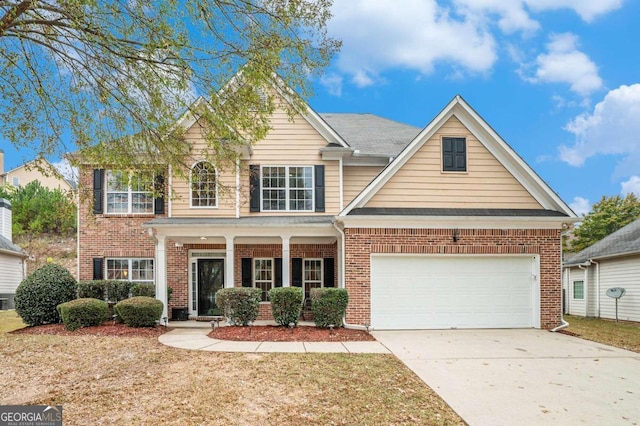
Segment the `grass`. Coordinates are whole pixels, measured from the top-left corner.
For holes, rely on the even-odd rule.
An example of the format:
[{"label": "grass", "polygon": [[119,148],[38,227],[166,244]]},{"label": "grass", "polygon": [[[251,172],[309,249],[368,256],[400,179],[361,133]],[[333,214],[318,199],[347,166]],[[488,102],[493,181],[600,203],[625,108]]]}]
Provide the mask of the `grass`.
[{"label": "grass", "polygon": [[23,328],[26,326],[21,319],[14,310],[2,310],[0,313],[0,333],[10,332],[18,329]]},{"label": "grass", "polygon": [[65,425],[108,424],[165,425],[253,425],[257,424],[300,425],[342,425],[465,424],[444,401],[393,356],[374,354],[240,354],[188,351],[163,346],[154,338],[130,338],[83,336],[17,335],[2,333],[0,337],[0,369],[3,373],[3,385],[0,389],[0,405],[21,404],[63,404]]},{"label": "grass", "polygon": [[579,337],[601,343],[632,351],[636,352],[640,352],[640,324],[632,323],[614,322],[616,321],[596,318],[588,318],[576,316],[565,315],[565,320],[570,324],[567,330],[578,335]]}]

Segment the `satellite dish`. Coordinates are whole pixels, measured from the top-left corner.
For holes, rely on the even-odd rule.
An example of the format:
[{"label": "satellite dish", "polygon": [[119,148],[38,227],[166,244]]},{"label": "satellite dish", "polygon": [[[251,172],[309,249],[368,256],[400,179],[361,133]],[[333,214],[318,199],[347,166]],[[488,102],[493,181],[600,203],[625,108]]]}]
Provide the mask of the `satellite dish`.
[{"label": "satellite dish", "polygon": [[624,288],[618,287],[614,287],[606,290],[606,295],[611,298],[618,299],[625,295],[626,291]]}]

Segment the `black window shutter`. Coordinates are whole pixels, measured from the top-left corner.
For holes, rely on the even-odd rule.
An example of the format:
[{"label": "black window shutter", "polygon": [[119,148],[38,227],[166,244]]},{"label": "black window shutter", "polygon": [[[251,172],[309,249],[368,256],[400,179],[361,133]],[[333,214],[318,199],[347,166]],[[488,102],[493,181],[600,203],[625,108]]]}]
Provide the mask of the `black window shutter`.
[{"label": "black window shutter", "polygon": [[241,258],[241,265],[242,273],[241,277],[242,287],[252,287],[252,258]]},{"label": "black window shutter", "polygon": [[443,138],[442,144],[443,166],[443,171],[466,171],[466,138]]},{"label": "black window shutter", "polygon": [[292,286],[297,287],[302,287],[302,272],[303,258],[292,258],[291,261],[292,274],[291,275]]},{"label": "black window shutter", "polygon": [[325,165],[315,165],[315,212],[325,212]]},{"label": "black window shutter", "polygon": [[158,196],[154,200],[154,214],[164,214],[164,195],[163,197],[164,191],[164,176],[161,174],[156,174],[154,182],[154,187],[155,191]]},{"label": "black window shutter", "polygon": [[282,287],[282,258],[275,258],[274,261],[274,286],[277,287]]},{"label": "black window shutter", "polygon": [[103,280],[104,278],[104,274],[103,276],[104,271],[103,266],[103,258],[93,258],[93,280]]},{"label": "black window shutter", "polygon": [[324,287],[335,287],[335,279],[334,258],[323,258],[324,269],[323,274]]},{"label": "black window shutter", "polygon": [[250,165],[250,174],[249,178],[250,184],[250,212],[260,212],[260,165]]},{"label": "black window shutter", "polygon": [[103,214],[104,187],[104,169],[93,169],[93,210],[94,214]]}]

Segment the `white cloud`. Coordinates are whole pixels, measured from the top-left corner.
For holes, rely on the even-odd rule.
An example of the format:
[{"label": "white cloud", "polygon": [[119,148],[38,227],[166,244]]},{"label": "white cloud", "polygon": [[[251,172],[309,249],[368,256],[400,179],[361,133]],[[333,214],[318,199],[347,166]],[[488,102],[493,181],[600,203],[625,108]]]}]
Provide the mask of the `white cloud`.
[{"label": "white cloud", "polygon": [[327,90],[331,95],[339,97],[342,95],[342,85],[343,81],[342,77],[334,73],[330,73],[332,74],[325,75],[320,78],[320,82],[323,86],[327,88]]},{"label": "white cloud", "polygon": [[534,11],[541,11],[554,10],[566,8],[574,10],[585,22],[590,22],[600,15],[602,15],[621,7],[624,0],[524,0],[527,6]]},{"label": "white cloud", "polygon": [[465,15],[466,18],[471,20],[480,18],[485,21],[490,21],[493,14],[498,16],[498,26],[504,33],[511,34],[520,31],[527,33],[532,33],[536,31],[540,28],[540,24],[531,18],[520,1],[490,0],[455,0],[459,12]]},{"label": "white cloud", "polygon": [[576,166],[582,166],[587,158],[601,154],[611,154],[622,155],[623,159],[618,163],[614,176],[632,176],[637,175],[640,162],[640,142],[638,138],[640,134],[640,83],[629,86],[623,85],[607,93],[603,100],[596,105],[592,113],[585,113],[576,117],[566,125],[565,130],[575,135],[575,142],[573,146],[560,146],[559,150],[561,159],[571,165]]},{"label": "white cloud", "polygon": [[591,205],[588,199],[582,197],[576,196],[573,201],[569,206],[579,217],[585,215],[591,211]]},{"label": "white cloud", "polygon": [[574,34],[568,33],[552,35],[547,46],[547,53],[541,54],[536,58],[537,69],[534,77],[524,78],[533,83],[568,83],[572,91],[584,97],[601,88],[603,83],[598,74],[597,66],[587,55],[577,49],[578,38]]},{"label": "white cloud", "polygon": [[640,196],[640,176],[635,176],[635,175],[630,177],[627,181],[621,183],[621,191],[623,195],[631,193],[635,193],[636,195]]},{"label": "white cloud", "polygon": [[395,0],[340,0],[335,2],[332,11],[334,15],[328,25],[330,33],[343,41],[343,46],[337,60],[337,66],[341,71],[351,75],[357,84],[366,86],[375,83],[378,74],[387,69],[396,68],[413,70],[423,74],[431,74],[437,64],[452,64],[471,73],[484,73],[491,69],[497,58],[495,40],[488,31],[469,19],[457,19],[451,16],[448,9],[439,6],[435,0],[403,0],[401,8]]}]

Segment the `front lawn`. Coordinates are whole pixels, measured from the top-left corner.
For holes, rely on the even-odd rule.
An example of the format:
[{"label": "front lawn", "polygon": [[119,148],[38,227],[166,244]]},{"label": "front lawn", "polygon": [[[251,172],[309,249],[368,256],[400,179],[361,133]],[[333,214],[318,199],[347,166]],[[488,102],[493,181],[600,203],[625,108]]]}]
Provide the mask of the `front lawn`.
[{"label": "front lawn", "polygon": [[570,325],[566,330],[577,335],[582,338],[636,352],[640,352],[640,324],[617,322],[611,320],[607,320],[596,318],[588,318],[576,316],[567,315],[563,316]]},{"label": "front lawn", "polygon": [[30,335],[2,333],[0,337],[0,370],[4,379],[0,391],[0,405],[19,404],[62,404],[65,425],[110,424],[242,425],[269,424],[290,425],[464,424],[462,420],[430,389],[392,355],[322,354],[238,354],[180,350],[161,345],[155,337],[121,337]]},{"label": "front lawn", "polygon": [[0,333],[13,331],[22,328],[26,326],[21,319],[14,310],[2,310],[0,313]]}]

